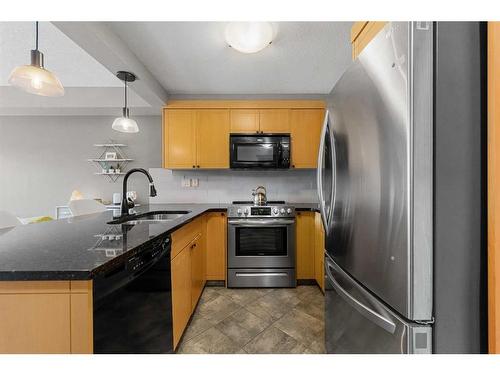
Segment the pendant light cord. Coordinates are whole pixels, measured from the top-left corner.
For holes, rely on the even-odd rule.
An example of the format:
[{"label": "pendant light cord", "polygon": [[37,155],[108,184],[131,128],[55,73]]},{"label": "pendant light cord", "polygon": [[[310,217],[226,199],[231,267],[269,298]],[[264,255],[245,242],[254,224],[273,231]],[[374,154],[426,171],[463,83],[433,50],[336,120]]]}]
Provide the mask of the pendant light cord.
[{"label": "pendant light cord", "polygon": [[38,50],[38,45],[39,45],[38,41],[39,27],[39,23],[37,20],[35,23],[35,41],[36,43],[35,50]]},{"label": "pendant light cord", "polygon": [[125,100],[125,108],[127,108],[127,81],[125,78],[124,82]]}]

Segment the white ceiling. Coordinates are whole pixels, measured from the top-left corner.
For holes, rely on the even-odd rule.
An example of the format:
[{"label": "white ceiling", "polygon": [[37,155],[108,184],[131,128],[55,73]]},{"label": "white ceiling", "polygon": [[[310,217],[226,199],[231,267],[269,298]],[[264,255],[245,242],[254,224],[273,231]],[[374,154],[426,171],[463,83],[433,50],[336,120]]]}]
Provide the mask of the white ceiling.
[{"label": "white ceiling", "polygon": [[109,22],[108,26],[123,40],[166,90],[170,94],[328,94],[351,61],[350,31],[352,22],[283,22],[275,23],[278,28],[277,36],[270,46],[255,54],[242,54],[229,47],[224,40],[225,22]]},{"label": "white ceiling", "polygon": [[[94,59],[79,47],[70,39],[49,22],[39,22],[39,50],[44,53],[45,63],[45,68],[56,73],[64,87],[122,87],[121,81]],[[8,86],[7,80],[10,73],[16,66],[30,64],[30,50],[35,48],[35,22],[0,22],[0,86]]]},{"label": "white ceiling", "polygon": [[[43,97],[26,93],[13,87],[8,84],[8,78],[12,70],[19,65],[25,65],[30,63],[30,50],[35,48],[35,22],[0,22],[0,114],[11,115],[28,114],[64,114],[73,113],[82,115],[86,114],[103,113],[120,115],[123,104],[123,83],[119,79],[57,28],[49,22],[39,22],[39,50],[44,53],[45,67],[56,74],[65,88],[65,95],[61,97]],[[147,109],[150,105],[130,89],[129,103],[131,107],[137,107]]]},{"label": "white ceiling", "polygon": [[37,114],[102,114],[119,114],[123,99],[123,84],[113,74],[118,70],[129,70],[139,74],[139,80],[131,85],[129,100],[133,114],[159,114],[161,106],[168,96],[242,97],[263,96],[278,97],[320,95],[328,94],[351,61],[351,47],[349,41],[351,22],[286,22],[274,23],[278,30],[276,38],[270,46],[255,54],[242,54],[229,47],[224,40],[225,22],[40,22],[39,49],[45,54],[45,66],[59,77],[66,90],[65,96],[58,98],[47,98],[28,94],[8,85],[7,79],[14,66],[29,64],[30,50],[34,48],[34,22],[0,22],[0,115]]}]

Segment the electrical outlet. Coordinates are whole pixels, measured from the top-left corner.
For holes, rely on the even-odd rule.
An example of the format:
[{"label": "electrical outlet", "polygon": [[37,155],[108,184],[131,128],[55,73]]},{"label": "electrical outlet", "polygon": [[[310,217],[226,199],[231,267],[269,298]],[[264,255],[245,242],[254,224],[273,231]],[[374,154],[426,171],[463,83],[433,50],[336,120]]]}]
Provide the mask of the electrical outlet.
[{"label": "electrical outlet", "polygon": [[181,186],[184,187],[190,187],[191,185],[191,180],[189,178],[183,177],[182,181],[181,182]]},{"label": "electrical outlet", "polygon": [[191,181],[191,186],[194,187],[198,187],[199,185],[199,179],[197,178],[192,178]]}]

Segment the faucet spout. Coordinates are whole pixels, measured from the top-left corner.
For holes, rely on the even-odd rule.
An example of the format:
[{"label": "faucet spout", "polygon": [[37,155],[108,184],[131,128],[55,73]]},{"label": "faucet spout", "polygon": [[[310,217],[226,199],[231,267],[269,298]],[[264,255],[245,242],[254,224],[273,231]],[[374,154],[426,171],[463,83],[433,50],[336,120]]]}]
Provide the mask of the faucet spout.
[{"label": "faucet spout", "polygon": [[130,175],[136,172],[142,173],[147,177],[149,181],[150,191],[150,197],[153,197],[157,195],[153,180],[151,176],[148,171],[142,168],[134,168],[127,172],[124,177],[123,182],[122,198],[121,213],[122,216],[129,214],[129,209],[134,208],[134,203],[132,200],[128,200],[126,196],[128,179]]}]

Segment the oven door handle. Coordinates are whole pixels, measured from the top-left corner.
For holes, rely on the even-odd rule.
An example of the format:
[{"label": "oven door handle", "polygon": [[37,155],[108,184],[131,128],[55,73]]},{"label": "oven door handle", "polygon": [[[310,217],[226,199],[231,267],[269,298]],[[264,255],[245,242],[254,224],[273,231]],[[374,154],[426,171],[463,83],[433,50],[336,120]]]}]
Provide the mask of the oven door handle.
[{"label": "oven door handle", "polygon": [[295,219],[281,219],[277,220],[267,219],[260,220],[252,219],[229,219],[228,222],[229,225],[241,226],[241,227],[270,226],[277,226],[290,225],[295,223]]}]

